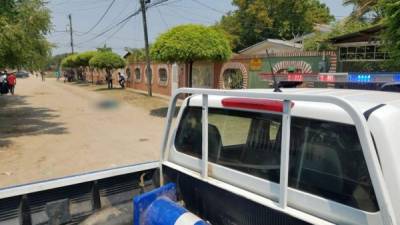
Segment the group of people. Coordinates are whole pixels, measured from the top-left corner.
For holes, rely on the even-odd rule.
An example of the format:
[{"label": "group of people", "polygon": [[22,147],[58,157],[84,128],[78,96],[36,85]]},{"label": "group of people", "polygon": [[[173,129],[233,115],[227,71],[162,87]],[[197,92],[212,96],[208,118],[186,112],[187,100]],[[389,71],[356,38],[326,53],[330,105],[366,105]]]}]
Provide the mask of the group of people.
[{"label": "group of people", "polygon": [[1,95],[11,93],[13,96],[14,94],[16,83],[16,75],[13,73],[7,73],[7,71],[2,71],[0,74],[0,91]]},{"label": "group of people", "polygon": [[[126,88],[125,87],[126,79],[127,79],[125,74],[124,74],[120,72],[118,72],[118,81],[122,89]],[[108,89],[112,89],[113,87],[113,82],[112,75],[111,73],[107,73],[106,78],[107,83],[108,87]]]}]

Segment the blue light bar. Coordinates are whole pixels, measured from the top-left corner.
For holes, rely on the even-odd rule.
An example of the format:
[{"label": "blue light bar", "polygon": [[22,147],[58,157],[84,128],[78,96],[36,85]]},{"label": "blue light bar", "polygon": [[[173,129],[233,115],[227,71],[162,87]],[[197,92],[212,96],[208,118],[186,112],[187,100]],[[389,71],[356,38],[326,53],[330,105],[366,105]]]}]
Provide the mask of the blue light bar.
[{"label": "blue light bar", "polygon": [[371,74],[349,74],[348,77],[348,81],[353,82],[363,82],[361,83],[371,82],[372,78]]},{"label": "blue light bar", "polygon": [[400,74],[394,74],[393,79],[395,81],[400,81]]}]

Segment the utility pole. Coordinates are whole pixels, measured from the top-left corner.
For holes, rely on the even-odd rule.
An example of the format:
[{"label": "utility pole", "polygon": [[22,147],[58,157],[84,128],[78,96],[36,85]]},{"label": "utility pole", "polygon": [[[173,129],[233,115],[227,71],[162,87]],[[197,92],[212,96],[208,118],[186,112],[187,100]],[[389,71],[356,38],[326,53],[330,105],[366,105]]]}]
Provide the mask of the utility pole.
[{"label": "utility pole", "polygon": [[152,96],[152,74],[150,58],[149,53],[148,34],[147,26],[146,11],[146,3],[150,3],[150,0],[139,0],[141,5],[142,16],[144,32],[145,46],[146,61],[147,65],[146,73],[148,84],[148,95],[151,96]]},{"label": "utility pole", "polygon": [[274,73],[272,65],[271,60],[268,49],[267,47],[266,52],[267,56],[269,65],[271,69],[273,80],[273,88],[274,88],[273,92],[283,92],[280,89],[278,81],[276,79],[275,73]]},{"label": "utility pole", "polygon": [[70,13],[68,16],[70,25],[69,28],[70,33],[70,37],[71,51],[73,55],[74,53],[74,49],[73,38],[73,34],[72,21],[72,17]]}]

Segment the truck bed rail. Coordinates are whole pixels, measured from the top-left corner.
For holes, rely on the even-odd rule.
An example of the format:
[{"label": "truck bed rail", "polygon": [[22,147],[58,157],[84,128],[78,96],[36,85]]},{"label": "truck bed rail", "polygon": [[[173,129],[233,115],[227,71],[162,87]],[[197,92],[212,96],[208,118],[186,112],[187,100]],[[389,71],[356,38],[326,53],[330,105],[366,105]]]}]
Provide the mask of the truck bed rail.
[{"label": "truck bed rail", "polygon": [[[287,201],[289,156],[290,123],[291,114],[290,105],[292,101],[297,101],[321,103],[329,103],[337,106],[344,110],[352,119],[356,128],[363,152],[371,179],[374,188],[381,213],[382,220],[384,225],[396,224],[393,208],[388,192],[378,158],[366,120],[363,115],[346,100],[338,97],[327,95],[317,95],[295,94],[270,92],[266,93],[254,92],[248,92],[228,90],[198,89],[192,88],[182,88],[175,91],[172,96],[167,115],[167,122],[165,126],[163,142],[161,148],[162,163],[166,162],[170,164],[167,157],[170,149],[168,147],[170,145],[172,121],[177,101],[180,96],[189,94],[202,96],[202,157],[201,180],[208,181],[208,117],[208,96],[215,96],[243,97],[250,98],[264,98],[284,101],[284,110],[282,114],[282,134],[280,188],[279,205],[282,211],[287,211]],[[161,172],[161,183],[162,181],[162,170]]]}]

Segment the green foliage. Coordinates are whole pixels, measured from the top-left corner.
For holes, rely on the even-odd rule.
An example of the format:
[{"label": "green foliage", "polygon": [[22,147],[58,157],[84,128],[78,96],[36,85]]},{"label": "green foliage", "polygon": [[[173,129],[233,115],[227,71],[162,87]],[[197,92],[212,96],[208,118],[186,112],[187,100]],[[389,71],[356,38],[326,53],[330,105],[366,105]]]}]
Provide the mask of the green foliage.
[{"label": "green foliage", "polygon": [[97,48],[97,51],[100,52],[112,52],[112,48],[106,46],[106,44],[103,45],[105,46]]},{"label": "green foliage", "polygon": [[312,32],[315,24],[323,24],[331,22],[334,18],[330,13],[329,8],[318,0],[233,0],[233,4],[238,8],[234,11],[226,14],[216,26],[224,30],[232,36],[231,39],[235,50],[239,50],[269,38],[292,39],[296,35],[300,35]]},{"label": "green foliage", "polygon": [[218,29],[223,32],[228,40],[229,40],[231,48],[234,49],[240,44],[240,38],[238,34],[239,29],[241,24],[240,24],[238,19],[237,18],[236,12],[228,12],[227,14],[222,16],[221,21],[214,26],[217,30]]},{"label": "green foliage", "polygon": [[49,32],[51,24],[50,12],[45,6],[45,2],[42,0],[2,0],[0,6],[0,67],[21,68],[23,67],[27,69],[36,70],[43,69],[48,65],[52,46],[46,39],[45,35]]},{"label": "green foliage", "polygon": [[60,54],[53,56],[50,58],[48,63],[50,68],[54,70],[55,69],[57,69],[60,65],[61,67],[61,64],[62,60],[68,56],[70,54],[68,53],[62,53],[64,54]]},{"label": "green foliage", "polygon": [[329,38],[333,37],[332,36],[331,33],[325,33],[317,32],[316,34],[311,37],[304,40],[303,45],[303,46],[306,51],[322,51],[335,50],[335,49],[329,42]]},{"label": "green foliage", "polygon": [[364,17],[368,15],[374,17],[375,20],[379,20],[381,17],[381,12],[379,7],[378,6],[378,0],[343,0],[343,5],[345,6],[352,5],[353,7],[353,11],[351,15],[350,20],[359,20],[364,21],[367,19]]},{"label": "green foliage", "polygon": [[223,75],[224,83],[224,85],[226,89],[242,89],[243,87],[243,76],[242,72],[238,69],[226,69]]},{"label": "green foliage", "polygon": [[400,21],[400,1],[396,0],[380,0],[379,5],[383,12],[384,17],[383,24],[386,28],[383,34],[383,42],[386,49],[389,53],[391,58],[387,63],[391,66],[392,69],[400,69],[400,31],[399,27]]},{"label": "green foliage", "polygon": [[76,59],[76,64],[77,66],[88,67],[89,65],[89,61],[99,52],[95,51],[88,51],[81,53],[77,55],[75,61]]},{"label": "green foliage", "polygon": [[77,61],[77,54],[71,54],[69,55],[62,60],[61,63],[62,67],[67,68],[76,68],[78,66]]},{"label": "green foliage", "polygon": [[305,39],[303,45],[305,50],[310,51],[320,51],[335,50],[335,47],[334,47],[330,44],[329,39],[338,36],[358,31],[369,27],[371,24],[359,21],[358,21],[352,20],[354,21],[342,21],[335,24],[334,25],[332,31],[327,33],[322,33],[318,32],[314,35],[309,38]]},{"label": "green foliage", "polygon": [[231,51],[229,42],[224,34],[216,29],[200,25],[188,24],[190,25],[183,25],[175,27],[164,33],[159,36],[151,49],[151,54],[152,58],[158,61],[169,62],[182,62],[189,63],[201,60],[212,60],[223,61],[229,59],[231,55]]},{"label": "green foliage", "polygon": [[90,59],[89,64],[92,67],[96,68],[109,70],[118,68],[122,68],[125,67],[125,61],[117,54],[110,51],[101,51],[96,54]]},{"label": "green foliage", "polygon": [[131,49],[126,49],[130,54],[127,59],[127,62],[130,63],[136,63],[145,61],[145,49],[141,48],[135,48]]}]

